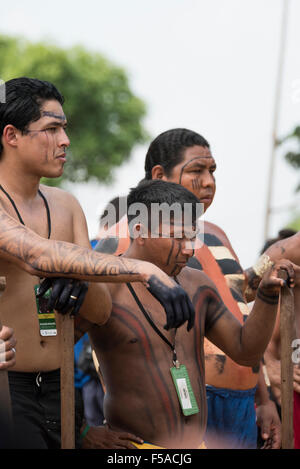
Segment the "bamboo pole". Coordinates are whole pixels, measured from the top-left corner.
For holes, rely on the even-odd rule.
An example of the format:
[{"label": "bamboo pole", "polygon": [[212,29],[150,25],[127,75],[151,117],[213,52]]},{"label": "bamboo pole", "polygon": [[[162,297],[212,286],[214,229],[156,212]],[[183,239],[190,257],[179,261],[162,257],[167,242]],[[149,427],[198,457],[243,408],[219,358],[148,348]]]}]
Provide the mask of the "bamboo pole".
[{"label": "bamboo pole", "polygon": [[280,332],[281,354],[281,409],[282,431],[282,449],[294,449],[293,410],[293,364],[291,355],[292,343],[295,337],[294,297],[293,292],[289,287],[286,286],[281,289],[280,298]]},{"label": "bamboo pole", "polygon": [[75,449],[75,398],[74,375],[74,318],[68,314],[65,315],[61,315],[61,328],[62,348],[61,377],[61,449]]},{"label": "bamboo pole", "polygon": [[265,216],[264,236],[264,240],[268,239],[271,212],[272,210],[271,206],[272,202],[273,182],[275,170],[277,140],[279,116],[280,112],[281,91],[282,85],[284,66],[285,53],[287,33],[289,2],[289,0],[283,0],[281,26],[281,30],[278,61],[274,103],[274,108],[272,128],[272,142],[268,176],[267,191],[267,196]]}]

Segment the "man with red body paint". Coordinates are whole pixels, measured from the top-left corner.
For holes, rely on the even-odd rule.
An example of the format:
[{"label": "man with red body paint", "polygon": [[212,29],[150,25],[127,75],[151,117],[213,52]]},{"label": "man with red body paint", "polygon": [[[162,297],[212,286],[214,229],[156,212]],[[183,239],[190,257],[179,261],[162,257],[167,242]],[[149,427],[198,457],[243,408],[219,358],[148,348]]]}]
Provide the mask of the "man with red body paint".
[{"label": "man with red body paint", "polygon": [[[151,262],[177,281],[187,292],[195,309],[195,320],[193,329],[182,327],[165,331],[165,318],[163,310],[143,285],[122,284],[118,285],[108,284],[113,304],[110,317],[104,326],[93,325],[81,319],[80,330],[88,332],[99,363],[106,387],[104,403],[104,412],[108,427],[114,431],[129,432],[156,446],[167,448],[197,448],[201,445],[206,426],[207,410],[205,387],[205,373],[203,341],[205,336],[234,360],[244,366],[254,366],[258,364],[270,338],[275,321],[280,287],[283,283],[277,276],[278,269],[283,266],[293,278],[292,264],[287,261],[281,261],[266,272],[261,282],[252,311],[244,325],[237,320],[223,303],[213,282],[202,272],[185,266],[193,254],[194,220],[191,227],[182,226],[182,220],[171,219],[169,236],[163,237],[163,222],[158,226],[157,237],[153,237],[152,227],[137,223],[132,227],[132,215],[128,221],[135,234],[128,249],[122,256]],[[160,180],[146,181],[130,192],[127,202],[129,207],[136,203],[146,204],[150,220],[151,205],[166,203],[170,206],[175,203],[196,205],[199,200],[195,195],[180,185]],[[179,400],[170,370],[177,372],[179,364],[186,368],[193,393],[191,393],[186,374],[180,369],[183,374],[176,382],[182,397],[182,408]],[[97,428],[91,428],[84,437],[83,448],[97,447]]]}]

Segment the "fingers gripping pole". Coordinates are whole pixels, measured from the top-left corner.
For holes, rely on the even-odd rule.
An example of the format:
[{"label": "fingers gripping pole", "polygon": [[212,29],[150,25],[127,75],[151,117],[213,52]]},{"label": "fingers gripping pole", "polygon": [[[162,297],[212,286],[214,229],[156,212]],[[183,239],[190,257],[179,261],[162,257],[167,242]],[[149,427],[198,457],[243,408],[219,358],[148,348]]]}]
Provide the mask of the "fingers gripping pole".
[{"label": "fingers gripping pole", "polygon": [[[0,370],[0,449],[4,449],[12,447],[12,435],[13,427],[12,418],[11,401],[9,388],[8,375],[6,370]],[[0,297],[5,289],[6,281],[5,277],[0,277]],[[0,331],[2,326],[0,321]],[[1,320],[1,310],[0,312],[0,318]]]},{"label": "fingers gripping pole", "polygon": [[61,368],[61,449],[75,449],[75,398],[74,375],[74,318],[68,314],[60,316],[61,322],[62,357]]},{"label": "fingers gripping pole", "polygon": [[[293,413],[293,373],[292,350],[292,342],[295,338],[294,327],[295,322],[294,313],[294,297],[292,289],[286,286],[281,289],[280,300],[280,330],[281,352],[281,405],[282,427],[282,449],[294,449]],[[283,274],[281,278],[285,278]]]}]

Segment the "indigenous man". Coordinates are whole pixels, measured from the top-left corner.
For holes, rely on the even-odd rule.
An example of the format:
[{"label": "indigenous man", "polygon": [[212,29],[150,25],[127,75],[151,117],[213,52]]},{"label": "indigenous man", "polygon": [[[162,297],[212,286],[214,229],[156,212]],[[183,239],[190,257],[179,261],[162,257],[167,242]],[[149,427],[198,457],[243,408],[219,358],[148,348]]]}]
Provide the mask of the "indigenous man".
[{"label": "indigenous man", "polygon": [[[206,402],[203,340],[205,336],[234,360],[245,366],[254,366],[258,364],[270,337],[274,324],[280,287],[283,283],[277,276],[278,269],[283,267],[292,278],[294,274],[291,262],[281,261],[264,274],[252,312],[243,326],[231,313],[222,301],[212,281],[201,271],[185,267],[193,252],[192,242],[195,235],[195,209],[189,226],[183,223],[183,213],[187,205],[196,206],[199,200],[189,191],[180,185],[159,180],[145,181],[130,192],[128,199],[128,218],[131,241],[130,246],[123,256],[127,259],[135,258],[154,263],[171,276],[188,292],[195,308],[195,324],[192,331],[182,327],[170,332],[164,330],[163,310],[151,297],[142,285],[109,285],[113,304],[110,317],[104,326],[86,325],[99,363],[106,387],[104,410],[106,420],[112,430],[128,431],[138,435],[149,444],[167,448],[197,448],[202,442],[206,424],[207,409]],[[182,208],[180,216],[170,218],[170,236],[166,235],[165,224],[161,220],[157,227],[152,225],[151,208],[164,203],[170,207],[177,203]],[[129,208],[138,203],[147,207],[148,223],[136,222]],[[85,446],[92,446],[93,431],[87,431]]]},{"label": "indigenous man", "polygon": [[[167,328],[177,325],[177,300],[185,308],[186,316],[180,319],[193,325],[193,308],[185,292],[156,267],[148,264],[92,253],[89,242],[86,221],[81,207],[73,196],[59,189],[40,185],[40,177],[58,177],[62,175],[66,157],[66,149],[70,143],[66,133],[67,122],[62,108],[63,98],[52,84],[34,79],[20,78],[5,82],[5,102],[0,105],[0,274],[6,277],[6,289],[0,300],[1,321],[13,328],[18,342],[18,357],[13,371],[9,371],[9,375],[15,430],[15,447],[36,448],[60,448],[60,407],[59,370],[61,357],[60,319],[48,307],[39,295],[39,277],[64,276],[93,281],[85,298],[83,308],[90,320],[100,325],[106,321],[110,312],[111,300],[107,287],[97,281],[138,281],[147,283],[150,290],[163,304],[167,314]],[[77,283],[65,285],[58,280],[54,282],[55,296],[59,304],[67,304],[67,309],[74,308],[82,287]],[[76,243],[80,248],[69,243]]]},{"label": "indigenous man", "polygon": [[[280,421],[273,402],[269,398],[262,374],[258,374],[259,368],[244,367],[231,360],[226,354],[205,338],[206,379],[208,400],[208,433],[206,437],[208,445],[216,447],[237,448],[256,448],[257,440],[257,422],[261,427],[262,438],[266,441],[266,447],[280,448]],[[213,201],[216,188],[215,177],[216,163],[206,139],[191,130],[178,128],[164,132],[154,139],[148,150],[145,161],[145,180],[160,179],[181,184],[195,194],[203,204],[205,212]],[[204,221],[204,243],[200,248],[195,250],[195,256],[190,258],[188,265],[204,271],[214,282],[225,304],[242,324],[249,311],[243,297],[245,278],[237,256],[223,230],[214,224]],[[130,243],[126,236],[127,218],[123,218],[119,224],[107,233],[107,237],[112,233],[120,233],[120,239],[110,237],[100,241],[95,249],[105,252],[123,253]]]},{"label": "indigenous man", "polygon": [[[282,259],[284,257],[289,259],[294,263],[300,265],[300,232],[298,232],[290,236],[286,235],[286,239],[281,239],[277,241],[271,240],[268,242],[269,246],[259,259],[257,263],[246,271],[249,280],[246,292],[249,302],[253,299],[263,272],[276,260]],[[300,324],[300,286],[299,281],[296,281],[294,291],[295,330],[296,348],[294,351],[295,356],[294,369],[294,417],[293,421],[294,425],[294,445],[295,449],[300,449],[300,377],[299,354]],[[281,405],[281,371],[280,328],[280,315],[278,315],[273,335],[265,353],[264,357],[273,395],[278,404]]]}]

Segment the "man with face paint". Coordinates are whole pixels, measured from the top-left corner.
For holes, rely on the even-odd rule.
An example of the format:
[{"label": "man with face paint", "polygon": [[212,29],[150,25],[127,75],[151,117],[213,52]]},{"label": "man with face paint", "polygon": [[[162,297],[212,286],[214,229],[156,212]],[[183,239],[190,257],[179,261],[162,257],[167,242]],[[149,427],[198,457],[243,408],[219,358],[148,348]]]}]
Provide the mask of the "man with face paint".
[{"label": "man with face paint", "polygon": [[[137,261],[121,259],[91,251],[86,222],[82,209],[76,199],[70,194],[60,189],[39,184],[41,177],[53,178],[61,176],[67,159],[66,150],[70,143],[66,131],[67,120],[62,107],[64,98],[51,83],[25,77],[11,80],[5,83],[5,101],[0,103],[0,275],[6,277],[6,288],[0,299],[1,322],[14,330],[18,345],[16,361],[12,371],[8,371],[15,428],[15,447],[20,448],[60,448],[60,387],[61,339],[60,332],[61,316],[52,310],[42,294],[52,285],[56,295],[50,297],[50,303],[56,299],[55,310],[61,310],[61,304],[69,311],[82,300],[82,284],[71,279],[91,281],[80,312],[93,323],[102,324],[106,322],[111,310],[111,298],[107,287],[102,282],[118,282],[135,281],[144,283],[148,289],[164,307],[167,327],[172,329],[179,320],[176,313],[178,301],[187,313],[179,322],[193,324],[194,309],[185,291],[154,265]],[[39,279],[44,277],[49,277],[41,288]],[[66,277],[67,283],[61,282],[58,276]],[[6,360],[12,359],[10,350]]]},{"label": "man with face paint", "polygon": [[[279,448],[281,443],[280,430],[280,420],[274,404],[269,398],[262,371],[259,367],[251,368],[239,365],[230,359],[227,355],[205,338],[205,360],[208,403],[208,430],[206,438],[208,446],[231,448],[257,448],[257,423],[260,427],[262,437],[265,442],[265,447]],[[195,194],[203,204],[205,212],[213,201],[216,188],[214,173],[216,169],[216,163],[207,140],[197,133],[187,129],[179,128],[164,132],[154,139],[150,145],[145,160],[145,180],[158,179],[179,183]],[[242,324],[249,313],[244,296],[246,280],[238,258],[223,230],[214,224],[204,221],[204,245],[195,251],[195,255],[189,259],[189,266],[202,270],[213,280],[225,304]],[[108,232],[109,242],[101,239],[95,249],[104,252],[108,246],[110,251],[118,254],[126,249],[129,243],[128,239],[124,238],[124,224],[128,223],[125,216],[120,222],[117,228],[123,235],[118,241],[113,235],[116,231],[115,226]]]},{"label": "man with face paint", "polygon": [[[277,310],[276,304],[275,283],[279,286],[276,270],[280,264],[264,274],[254,306],[246,322],[242,325],[224,304],[214,284],[204,272],[185,266],[193,256],[197,213],[194,209],[190,225],[186,225],[186,216],[187,205],[197,206],[199,199],[181,185],[165,181],[160,178],[143,182],[130,191],[127,202],[128,208],[128,223],[131,240],[129,247],[122,257],[127,259],[134,258],[154,263],[171,276],[187,291],[195,307],[195,321],[193,330],[182,327],[170,332],[164,330],[161,309],[155,304],[142,285],[133,286],[129,284],[119,286],[109,285],[113,304],[111,317],[103,327],[89,326],[89,333],[100,367],[106,387],[104,410],[107,423],[112,430],[129,431],[141,437],[147,444],[167,448],[198,448],[202,441],[206,426],[207,406],[205,391],[204,336],[244,367],[257,365],[271,334]],[[182,208],[177,216],[170,217],[169,227],[161,220],[153,226],[154,215],[162,204],[172,208],[176,203]],[[93,432],[88,430],[83,447],[93,447]],[[142,212],[141,205],[146,207],[148,216],[136,219],[133,208]]]}]

